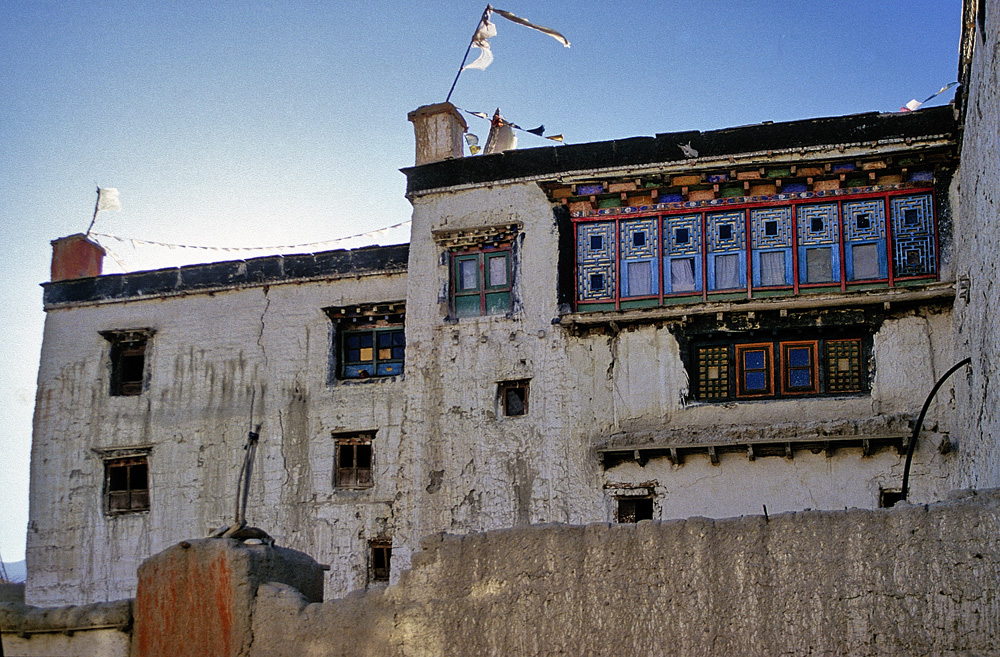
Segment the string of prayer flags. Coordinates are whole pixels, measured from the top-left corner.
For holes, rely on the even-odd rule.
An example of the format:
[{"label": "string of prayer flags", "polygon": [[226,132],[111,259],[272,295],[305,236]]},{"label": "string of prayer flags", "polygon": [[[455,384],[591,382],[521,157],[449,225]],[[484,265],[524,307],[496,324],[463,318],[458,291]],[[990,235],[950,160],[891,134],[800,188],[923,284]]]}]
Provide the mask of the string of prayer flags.
[{"label": "string of prayer flags", "polygon": [[914,98],[899,109],[900,112],[906,112],[915,111],[924,104],[958,84],[957,80],[944,86],[938,91],[922,101],[918,101]]}]

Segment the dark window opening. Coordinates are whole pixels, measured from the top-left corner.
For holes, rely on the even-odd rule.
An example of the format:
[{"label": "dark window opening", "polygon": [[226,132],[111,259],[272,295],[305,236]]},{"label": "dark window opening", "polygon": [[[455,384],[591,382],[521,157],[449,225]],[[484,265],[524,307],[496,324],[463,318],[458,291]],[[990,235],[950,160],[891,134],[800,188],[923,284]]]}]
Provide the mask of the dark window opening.
[{"label": "dark window opening", "polygon": [[633,247],[641,247],[645,246],[646,242],[646,233],[641,231],[633,234]]},{"label": "dark window opening", "polygon": [[115,396],[134,396],[141,395],[145,387],[146,371],[146,355],[149,338],[145,332],[122,331],[124,332],[107,332],[103,336],[111,342],[110,358],[111,366],[110,395]]},{"label": "dark window opening", "polygon": [[652,498],[635,498],[630,497],[626,498],[617,498],[616,522],[621,523],[636,523],[642,520],[651,520],[653,517],[653,502]]},{"label": "dark window opening", "polygon": [[522,416],[528,413],[528,402],[529,384],[528,380],[520,380],[518,381],[511,381],[501,382],[498,387],[499,395],[504,415],[510,417]]},{"label": "dark window opening", "polygon": [[594,251],[598,251],[603,250],[604,246],[604,239],[602,235],[591,235],[590,238],[590,249]]},{"label": "dark window opening", "polygon": [[392,551],[391,542],[383,541],[373,541],[369,544],[370,548],[369,569],[369,578],[370,582],[388,582],[390,578],[391,568],[391,555]]},{"label": "dark window opening", "polygon": [[731,224],[722,224],[718,226],[718,234],[720,240],[727,240],[732,239],[732,228],[733,228]]},{"label": "dark window opening", "polygon": [[764,229],[765,235],[770,236],[778,236],[778,225],[777,221],[764,221]]},{"label": "dark window opening", "polygon": [[373,442],[374,434],[369,432],[362,432],[335,436],[335,455],[334,484],[335,488],[353,489],[369,488],[373,486]]},{"label": "dark window opening", "polygon": [[820,232],[824,231],[825,227],[823,219],[819,217],[813,217],[811,220],[810,228],[812,232]]},{"label": "dark window opening", "polygon": [[118,514],[149,510],[148,466],[147,457],[143,455],[134,457],[111,459],[105,461],[105,513],[110,514]]},{"label": "dark window opening", "polygon": [[919,212],[915,209],[911,209],[904,210],[903,217],[903,224],[906,226],[918,226],[920,223],[920,217]]},{"label": "dark window opening", "polygon": [[870,228],[871,224],[871,218],[869,214],[858,214],[855,219],[856,226],[858,230],[866,230]]},{"label": "dark window opening", "polygon": [[892,508],[897,503],[902,500],[901,490],[897,489],[881,489],[880,487],[878,504],[879,508]]},{"label": "dark window opening", "polygon": [[605,278],[604,274],[591,274],[590,279],[590,286],[592,291],[603,291],[605,288]]},{"label": "dark window opening", "polygon": [[690,239],[689,228],[677,228],[675,232],[675,242],[678,244],[685,244],[689,243]]}]

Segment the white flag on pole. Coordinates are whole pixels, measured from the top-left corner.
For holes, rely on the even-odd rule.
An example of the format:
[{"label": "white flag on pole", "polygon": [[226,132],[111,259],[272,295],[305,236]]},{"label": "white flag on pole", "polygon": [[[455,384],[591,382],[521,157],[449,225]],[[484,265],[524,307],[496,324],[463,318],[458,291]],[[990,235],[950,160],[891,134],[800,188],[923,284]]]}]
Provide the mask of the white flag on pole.
[{"label": "white flag on pole", "polygon": [[566,47],[570,47],[570,42],[560,33],[552,29],[534,24],[509,12],[488,6],[472,40],[472,46],[479,49],[480,53],[476,60],[462,68],[484,70],[493,62],[493,56],[488,39],[497,36],[496,26],[490,20],[490,16],[494,12],[511,21],[541,32],[550,36],[560,42]]},{"label": "white flag on pole", "polygon": [[114,188],[98,188],[98,194],[97,211],[108,210],[121,211],[121,206],[118,189]]}]

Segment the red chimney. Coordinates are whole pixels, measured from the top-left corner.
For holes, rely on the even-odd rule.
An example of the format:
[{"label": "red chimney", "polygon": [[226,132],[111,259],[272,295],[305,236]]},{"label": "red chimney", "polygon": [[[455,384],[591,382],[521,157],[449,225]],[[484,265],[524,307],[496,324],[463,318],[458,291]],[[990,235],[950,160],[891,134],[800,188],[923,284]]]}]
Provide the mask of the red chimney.
[{"label": "red chimney", "polygon": [[52,240],[53,252],[51,266],[51,281],[55,282],[64,280],[100,276],[102,272],[103,259],[106,252],[100,245],[80,233]]}]

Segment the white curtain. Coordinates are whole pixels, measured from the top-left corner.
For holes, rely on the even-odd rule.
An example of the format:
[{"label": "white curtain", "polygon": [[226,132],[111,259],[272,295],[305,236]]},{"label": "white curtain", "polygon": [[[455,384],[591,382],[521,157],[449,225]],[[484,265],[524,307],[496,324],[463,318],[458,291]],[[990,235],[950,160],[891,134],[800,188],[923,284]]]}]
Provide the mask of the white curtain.
[{"label": "white curtain", "polygon": [[852,250],[853,264],[853,280],[859,280],[875,279],[880,277],[878,261],[878,253],[876,244],[864,244],[853,246]]},{"label": "white curtain", "polygon": [[806,278],[808,283],[830,282],[833,280],[832,267],[832,253],[829,247],[821,248],[810,248],[806,250]]},{"label": "white curtain", "polygon": [[760,253],[760,282],[761,286],[778,286],[787,284],[785,266],[785,252],[768,252]]},{"label": "white curtain", "polygon": [[692,291],[696,290],[694,267],[694,260],[689,258],[671,260],[670,267],[671,285],[671,289],[673,293]]},{"label": "white curtain", "polygon": [[731,289],[741,287],[740,283],[739,268],[739,255],[731,254],[733,255],[719,255],[715,257],[715,289]]},{"label": "white curtain", "polygon": [[651,263],[647,262],[631,262],[627,263],[628,271],[628,291],[627,296],[646,296],[652,294],[652,286]]}]

